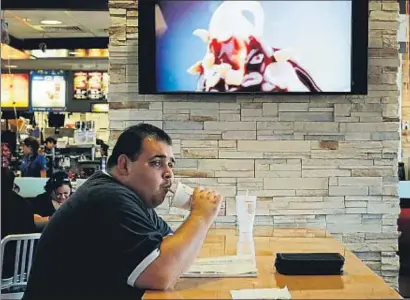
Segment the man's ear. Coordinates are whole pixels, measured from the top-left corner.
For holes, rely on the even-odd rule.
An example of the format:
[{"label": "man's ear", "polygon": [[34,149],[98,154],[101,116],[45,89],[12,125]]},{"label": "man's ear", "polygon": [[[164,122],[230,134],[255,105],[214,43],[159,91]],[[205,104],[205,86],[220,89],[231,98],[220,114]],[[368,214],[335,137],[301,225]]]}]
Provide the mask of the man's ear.
[{"label": "man's ear", "polygon": [[123,154],[119,156],[117,162],[117,171],[122,175],[127,175],[128,173],[128,167],[129,167],[128,163],[129,159],[126,155]]}]

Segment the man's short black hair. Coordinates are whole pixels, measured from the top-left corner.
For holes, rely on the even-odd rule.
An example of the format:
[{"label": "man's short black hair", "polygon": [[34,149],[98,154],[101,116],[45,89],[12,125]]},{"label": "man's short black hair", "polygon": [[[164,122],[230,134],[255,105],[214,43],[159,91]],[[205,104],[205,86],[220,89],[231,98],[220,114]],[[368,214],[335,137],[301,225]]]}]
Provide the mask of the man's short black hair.
[{"label": "man's short black hair", "polygon": [[119,156],[124,154],[128,157],[133,161],[137,160],[139,155],[142,151],[142,147],[144,139],[148,137],[153,138],[158,141],[163,142],[171,146],[173,141],[167,133],[161,129],[153,125],[144,123],[141,123],[136,125],[128,127],[119,137],[112,151],[112,153],[108,160],[107,165],[108,168],[111,168],[117,165],[117,163]]},{"label": "man's short black hair", "polygon": [[55,144],[57,143],[57,140],[55,138],[51,137],[47,137],[44,142],[46,144],[49,142]]}]

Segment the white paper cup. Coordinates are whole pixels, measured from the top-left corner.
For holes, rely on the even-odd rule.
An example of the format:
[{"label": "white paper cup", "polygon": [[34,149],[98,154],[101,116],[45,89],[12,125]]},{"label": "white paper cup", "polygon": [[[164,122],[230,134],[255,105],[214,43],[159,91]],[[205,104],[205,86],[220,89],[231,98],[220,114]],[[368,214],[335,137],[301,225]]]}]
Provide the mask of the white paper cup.
[{"label": "white paper cup", "polygon": [[190,210],[191,206],[191,196],[193,195],[194,189],[180,182],[178,182],[176,187],[175,192],[171,199],[170,203],[170,207],[179,208],[179,209]]},{"label": "white paper cup", "polygon": [[255,247],[254,238],[252,233],[240,233],[238,238],[237,249],[237,255],[240,256],[248,256],[255,257]]},{"label": "white paper cup", "polygon": [[253,232],[254,222],[256,210],[256,204],[257,196],[242,195],[244,196],[236,196],[236,202],[237,218],[239,230],[242,233],[249,233]]}]

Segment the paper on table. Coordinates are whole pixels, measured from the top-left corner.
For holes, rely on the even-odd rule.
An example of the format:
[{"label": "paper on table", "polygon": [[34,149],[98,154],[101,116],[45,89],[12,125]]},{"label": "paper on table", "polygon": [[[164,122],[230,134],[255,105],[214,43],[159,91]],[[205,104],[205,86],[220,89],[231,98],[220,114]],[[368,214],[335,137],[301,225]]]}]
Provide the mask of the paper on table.
[{"label": "paper on table", "polygon": [[284,289],[276,288],[254,289],[231,290],[230,292],[232,297],[232,299],[285,299],[291,299],[291,295],[287,287],[283,288]]},{"label": "paper on table", "polygon": [[220,257],[210,257],[197,259],[187,272],[182,277],[257,277],[257,270],[254,258],[251,256],[222,256]]}]

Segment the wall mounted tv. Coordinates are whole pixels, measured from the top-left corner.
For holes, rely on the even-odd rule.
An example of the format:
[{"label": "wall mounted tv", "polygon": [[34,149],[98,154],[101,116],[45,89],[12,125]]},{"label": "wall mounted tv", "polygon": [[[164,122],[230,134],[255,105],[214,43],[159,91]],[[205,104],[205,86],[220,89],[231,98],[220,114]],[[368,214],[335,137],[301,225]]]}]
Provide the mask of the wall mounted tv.
[{"label": "wall mounted tv", "polygon": [[4,110],[10,109],[27,110],[29,107],[29,74],[14,74],[2,73],[1,76],[1,109]]},{"label": "wall mounted tv", "polygon": [[367,94],[368,8],[369,4],[368,0],[322,1],[182,1],[151,1],[145,0],[139,2],[139,24],[145,24],[139,28],[139,93],[146,94],[191,93],[264,93],[308,94]]},{"label": "wall mounted tv", "polygon": [[36,71],[30,71],[31,91],[31,109],[34,111],[62,111],[66,109],[67,89],[66,75],[65,71],[59,70],[40,70]]}]

